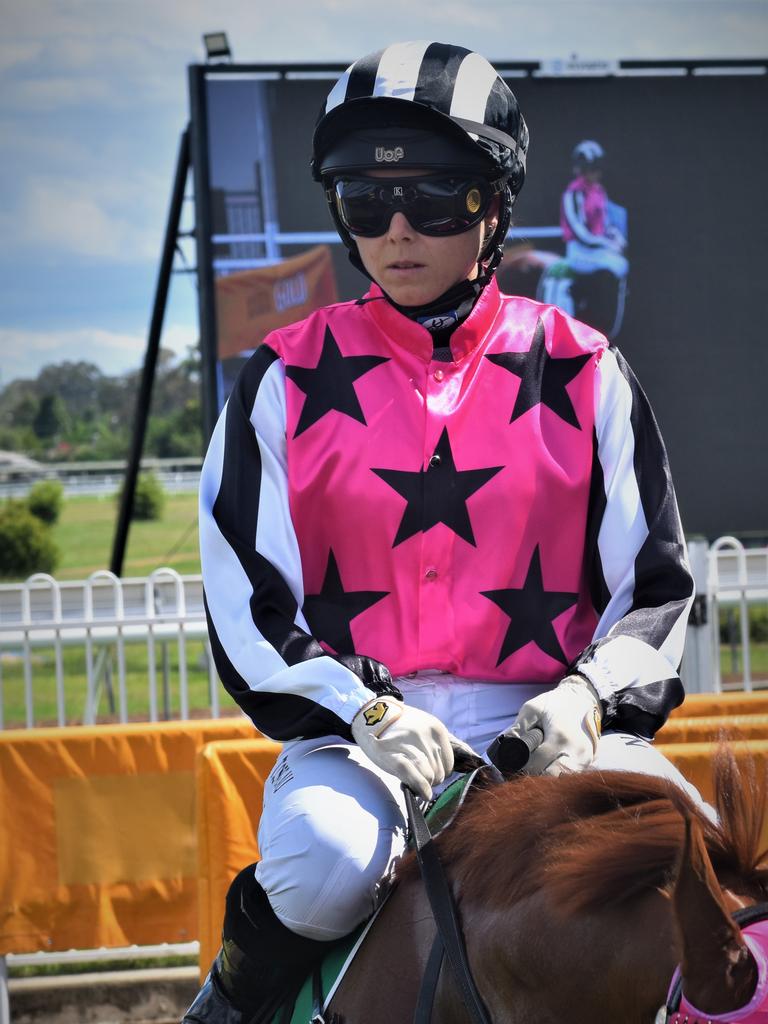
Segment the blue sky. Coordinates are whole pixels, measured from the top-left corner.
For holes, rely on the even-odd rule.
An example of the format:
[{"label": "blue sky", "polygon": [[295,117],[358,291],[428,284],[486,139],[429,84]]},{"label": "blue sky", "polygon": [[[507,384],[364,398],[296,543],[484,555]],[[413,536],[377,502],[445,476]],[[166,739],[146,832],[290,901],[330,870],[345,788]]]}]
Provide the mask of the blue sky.
[{"label": "blue sky", "polygon": [[[0,384],[35,375],[44,364],[82,358],[96,363],[105,373],[117,373],[141,365],[180,131],[187,120],[186,65],[202,59],[202,32],[226,29],[237,61],[348,60],[400,38],[432,38],[454,41],[479,50],[492,60],[526,60],[569,56],[623,58],[768,57],[768,0],[559,0],[414,3],[410,0],[374,4],[351,0],[283,0],[279,5],[261,0],[223,0],[215,5],[189,0],[0,0],[0,235],[5,243],[0,251]],[[180,353],[198,337],[195,289],[191,277],[174,277],[162,343]]]}]

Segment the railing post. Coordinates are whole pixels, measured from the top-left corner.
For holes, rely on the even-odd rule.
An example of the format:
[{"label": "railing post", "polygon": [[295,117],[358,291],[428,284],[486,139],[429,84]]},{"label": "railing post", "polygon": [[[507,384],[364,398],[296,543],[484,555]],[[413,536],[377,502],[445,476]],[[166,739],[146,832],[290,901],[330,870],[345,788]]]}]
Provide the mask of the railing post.
[{"label": "railing post", "polygon": [[712,692],[717,690],[713,668],[713,655],[710,640],[708,620],[710,613],[710,604],[708,600],[708,546],[705,540],[696,539],[689,542],[688,547],[690,565],[695,585],[695,596],[687,629],[685,650],[681,670],[681,676],[687,692]]},{"label": "railing post", "polygon": [[[55,682],[56,718],[60,727],[73,718],[90,725],[97,723],[105,686],[108,690],[111,711],[117,711],[122,722],[128,721],[127,644],[144,644],[147,651],[147,676],[149,688],[149,720],[157,721],[160,713],[173,707],[174,670],[172,644],[178,645],[179,716],[183,721],[190,716],[189,639],[206,641],[205,624],[200,604],[202,584],[199,576],[182,577],[173,569],[162,569],[134,583],[141,589],[137,608],[133,606],[130,587],[109,571],[97,571],[85,580],[63,584],[46,574],[38,574],[18,583],[0,585],[0,650],[22,650],[18,672],[22,674],[21,687],[13,686],[14,705],[9,724],[35,727],[40,695],[34,658],[37,649],[52,650],[54,662],[49,672],[51,686]],[[68,708],[66,647],[84,653],[87,691],[80,709]],[[218,683],[209,654],[206,658],[211,717],[219,717]],[[9,723],[7,703],[9,696],[8,677],[0,661],[0,730]],[[164,694],[159,694],[159,671],[163,670]],[[117,655],[114,667],[112,660],[114,647]],[[162,695],[166,697],[163,708],[159,706]]]},{"label": "railing post", "polygon": [[[745,550],[741,542],[735,537],[729,535],[718,538],[713,544],[710,553],[709,587],[714,596],[713,602],[716,608],[721,586],[718,557],[724,551],[735,555],[737,568],[736,590],[738,595],[742,652],[743,688],[747,691],[752,691],[749,625],[749,604],[748,597],[749,585]],[[712,625],[713,631],[713,645],[717,655],[717,674],[720,679],[720,668],[719,615]]]}]

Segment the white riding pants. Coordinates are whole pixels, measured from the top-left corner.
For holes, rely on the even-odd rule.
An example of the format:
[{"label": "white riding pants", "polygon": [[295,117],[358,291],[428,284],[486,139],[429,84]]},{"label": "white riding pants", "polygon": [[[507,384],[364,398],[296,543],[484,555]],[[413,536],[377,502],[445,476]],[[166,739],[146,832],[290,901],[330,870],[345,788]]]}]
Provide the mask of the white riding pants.
[{"label": "white riding pants", "polygon": [[573,271],[582,274],[589,274],[602,269],[609,270],[617,279],[622,280],[627,276],[629,268],[628,260],[621,254],[608,246],[602,247],[588,246],[575,239],[566,243],[566,260]]},{"label": "white riding pants", "polygon": [[[307,938],[330,941],[346,935],[373,912],[379,887],[405,849],[406,838],[406,812],[399,780],[376,767],[356,745],[336,736],[287,742],[266,783],[258,840],[262,860],[256,865],[256,877],[264,889],[278,918],[289,928]],[[414,677],[395,680],[407,703],[437,715],[450,731],[482,755],[499,733],[513,723],[522,704],[550,687],[468,681],[438,672],[423,672]],[[593,768],[609,770],[631,770],[672,779],[702,805],[698,791],[648,742],[631,735],[610,732],[601,738]]]}]

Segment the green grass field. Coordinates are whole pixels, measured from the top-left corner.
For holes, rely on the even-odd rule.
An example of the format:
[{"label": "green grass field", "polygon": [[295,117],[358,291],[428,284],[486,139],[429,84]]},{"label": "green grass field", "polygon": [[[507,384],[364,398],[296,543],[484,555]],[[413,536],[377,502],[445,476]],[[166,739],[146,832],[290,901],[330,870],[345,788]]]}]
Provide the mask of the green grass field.
[{"label": "green grass field", "polygon": [[[57,702],[55,656],[53,648],[41,648],[34,652],[32,665],[34,722],[36,726],[57,725]],[[179,653],[177,643],[156,644],[156,687],[158,716],[161,720],[178,719],[180,715]],[[129,720],[148,721],[150,708],[148,658],[147,646],[143,644],[125,644],[127,714]],[[66,723],[81,724],[86,706],[87,680],[84,648],[79,646],[63,650],[63,665]],[[22,658],[4,653],[2,657],[2,700],[6,727],[22,727],[26,720],[25,688]],[[202,641],[186,641],[187,685],[191,717],[208,716],[210,707],[209,678],[205,649]],[[112,672],[101,676],[97,722],[104,723],[119,721],[119,701],[115,644],[106,648]],[[236,705],[219,683],[218,694],[222,714],[237,713]]]},{"label": "green grass field", "polygon": [[[167,495],[162,517],[159,521],[133,522],[130,527],[123,576],[145,576],[160,566],[169,566],[183,574],[200,573],[197,522],[197,497],[195,493]],[[114,496],[98,497],[83,496],[65,499],[60,519],[54,528],[53,535],[61,553],[61,559],[54,575],[59,579],[83,579],[94,571],[109,568],[118,508]]]},{"label": "green grass field", "polygon": [[[122,576],[146,576],[158,567],[169,566],[183,574],[200,573],[197,522],[197,497],[195,493],[167,495],[162,518],[156,521],[132,522]],[[84,496],[65,499],[60,519],[52,533],[62,555],[54,574],[60,580],[83,579],[95,571],[109,568],[118,508],[113,496],[101,497]],[[35,720],[37,724],[55,724],[57,713],[54,652],[44,648],[34,652],[32,669]],[[147,655],[146,646],[126,644],[126,677],[129,718],[146,721],[149,709]],[[175,643],[168,643],[165,653],[160,643],[157,650],[158,704],[160,717],[179,717],[178,652]],[[3,709],[7,726],[21,726],[25,720],[23,664],[18,654],[5,653],[2,658]],[[86,673],[84,649],[74,648],[64,651],[65,704],[67,722],[81,722],[86,700]],[[190,708],[193,714],[201,714],[209,707],[208,674],[202,641],[187,644],[187,666]],[[104,688],[99,705],[99,721],[113,720],[108,691]],[[219,694],[223,712],[235,706],[220,686]],[[168,688],[163,685],[163,657],[167,659]],[[114,665],[115,653],[113,647],[109,656]],[[117,678],[114,672],[115,703]]]},{"label": "green grass field", "polygon": [[[146,576],[158,567],[169,566],[184,574],[199,572],[196,494],[167,495],[161,520],[131,523],[123,576]],[[85,579],[90,573],[109,567],[117,513],[114,497],[69,497],[64,503],[61,517],[54,529],[54,536],[62,557],[54,575],[59,579]],[[36,724],[55,724],[57,715],[54,650],[40,649],[33,655],[34,709]],[[126,645],[126,664],[129,719],[146,720],[149,710],[147,652],[145,645]],[[19,654],[4,652],[0,666],[6,726],[23,726],[25,719],[23,664]],[[157,644],[158,706],[160,717],[179,717],[178,646],[170,642],[165,650]],[[68,722],[81,722],[86,699],[86,672],[83,648],[73,648],[64,652],[66,715]],[[200,641],[187,643],[187,666],[191,714],[204,714],[209,707],[208,674],[203,645]],[[752,674],[754,680],[768,680],[768,643],[751,644]],[[739,650],[735,659],[728,644],[721,647],[721,672],[725,685],[742,671]],[[99,701],[99,721],[115,720],[106,687]],[[235,706],[221,687],[219,691],[222,712],[234,711]],[[168,685],[164,688],[163,657]],[[114,665],[114,648],[109,655]],[[117,686],[115,672],[113,687]]]}]

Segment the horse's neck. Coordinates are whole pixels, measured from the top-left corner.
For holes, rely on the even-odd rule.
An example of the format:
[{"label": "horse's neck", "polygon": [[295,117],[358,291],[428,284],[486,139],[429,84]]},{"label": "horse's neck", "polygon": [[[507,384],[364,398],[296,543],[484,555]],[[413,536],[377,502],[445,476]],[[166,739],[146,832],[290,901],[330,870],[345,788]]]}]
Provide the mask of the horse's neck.
[{"label": "horse's neck", "polygon": [[[351,965],[332,1000],[331,1009],[346,1024],[389,1024],[393,1021],[409,1021],[413,1019],[422,977],[435,934],[434,920],[418,874],[398,884],[381,911],[374,926]],[[442,1017],[435,1015],[433,1019],[443,1021]],[[446,1018],[446,1024],[453,1023]]]},{"label": "horse's neck", "polygon": [[[679,955],[669,899],[657,892],[625,906],[606,908],[596,913],[565,916],[555,906],[549,905],[545,894],[537,892],[506,909],[461,905],[461,916],[474,978],[495,1024],[592,1024],[596,1021],[619,1021],[623,1024],[653,1024],[665,997]],[[438,989],[433,1019],[450,1024],[466,1024],[468,1018],[460,1007],[454,984],[444,976]]]}]

